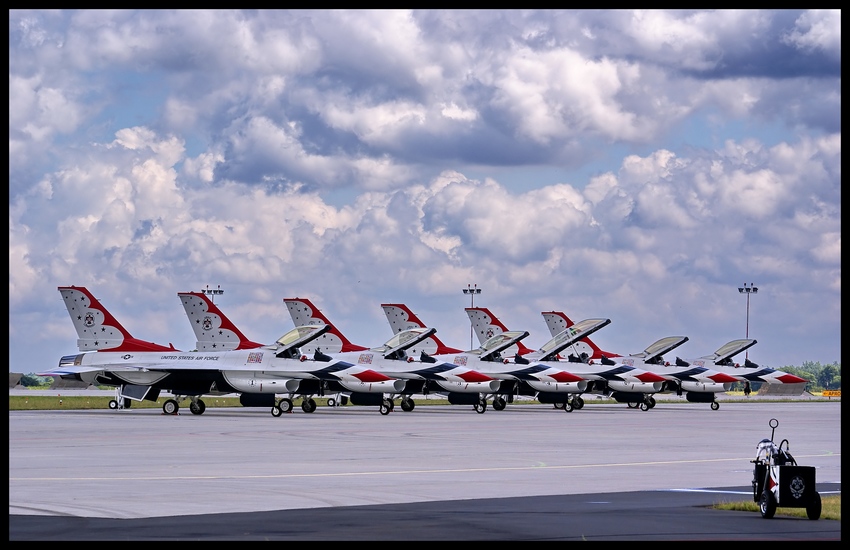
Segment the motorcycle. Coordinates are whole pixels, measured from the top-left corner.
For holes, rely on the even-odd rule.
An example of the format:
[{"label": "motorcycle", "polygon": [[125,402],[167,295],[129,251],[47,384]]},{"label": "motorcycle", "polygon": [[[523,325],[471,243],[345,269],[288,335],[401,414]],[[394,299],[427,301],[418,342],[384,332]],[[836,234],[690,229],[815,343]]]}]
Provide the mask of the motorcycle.
[{"label": "motorcycle", "polygon": [[754,465],[752,485],[754,502],[758,503],[762,518],[769,519],[774,517],[777,507],[805,508],[807,516],[812,521],[820,518],[822,507],[821,497],[816,489],[816,479],[815,468],[811,466],[800,466],[790,453],[788,439],[783,439],[777,446],[773,440],[776,427],[780,424],[775,418],[768,421],[772,430],[770,439],[763,439],[758,443],[756,458],[751,461]]}]

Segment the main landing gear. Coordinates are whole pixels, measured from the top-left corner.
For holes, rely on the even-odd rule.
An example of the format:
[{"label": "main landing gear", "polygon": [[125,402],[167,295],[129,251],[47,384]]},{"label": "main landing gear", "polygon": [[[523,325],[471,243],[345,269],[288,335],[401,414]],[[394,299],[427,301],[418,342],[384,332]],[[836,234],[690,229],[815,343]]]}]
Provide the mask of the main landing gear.
[{"label": "main landing gear", "polygon": [[291,413],[293,406],[292,400],[288,398],[283,398],[278,402],[272,406],[271,411],[272,416],[276,417],[280,417],[283,413]]},{"label": "main landing gear", "polygon": [[[275,417],[279,417],[286,413],[291,413],[293,409],[293,403],[291,398],[281,398],[271,409],[271,414]],[[316,401],[311,397],[303,397],[301,404],[302,411],[306,413],[313,413],[317,407]],[[380,414],[387,415],[394,410],[394,401],[390,398],[383,398],[380,403],[379,408]],[[401,406],[404,411],[412,411],[415,406],[413,399],[408,396],[402,397]],[[347,404],[349,400],[346,396],[340,396],[338,402],[335,398],[331,398],[327,401],[329,406],[343,406]]]},{"label": "main landing gear", "polygon": [[[276,404],[272,406],[271,411],[272,416],[279,417],[285,413],[291,413],[293,408],[293,401],[289,398],[281,398]],[[306,397],[302,399],[301,406],[302,410],[306,413],[312,413],[317,409],[317,404],[312,397]]]},{"label": "main landing gear", "polygon": [[[183,397],[179,397],[167,399],[162,406],[163,414],[172,415],[177,415],[180,408],[179,402],[186,399],[184,395]],[[204,401],[197,396],[189,397],[190,400],[189,409],[192,414],[197,415],[202,415],[205,411],[206,407]]]},{"label": "main landing gear", "polygon": [[571,412],[574,410],[578,410],[582,409],[585,403],[582,397],[578,395],[570,395],[566,402],[556,403],[554,405],[556,409],[562,409],[566,412]]},{"label": "main landing gear", "polygon": [[652,395],[647,395],[645,399],[641,402],[629,402],[628,405],[629,408],[639,408],[643,411],[647,411],[652,408],[656,405],[656,401]]},{"label": "main landing gear", "polygon": [[392,399],[383,399],[379,409],[381,415],[388,415],[394,408],[394,403]]}]

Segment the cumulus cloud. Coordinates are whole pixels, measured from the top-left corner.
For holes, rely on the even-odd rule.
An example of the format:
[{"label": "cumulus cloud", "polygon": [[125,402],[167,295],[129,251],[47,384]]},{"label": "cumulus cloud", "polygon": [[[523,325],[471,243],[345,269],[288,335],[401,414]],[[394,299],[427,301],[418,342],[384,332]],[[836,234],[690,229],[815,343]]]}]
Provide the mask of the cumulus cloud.
[{"label": "cumulus cloud", "polygon": [[784,37],[786,41],[804,50],[820,50],[840,60],[841,42],[841,10],[833,9],[829,10],[809,10],[799,16],[795,22],[795,28]]}]

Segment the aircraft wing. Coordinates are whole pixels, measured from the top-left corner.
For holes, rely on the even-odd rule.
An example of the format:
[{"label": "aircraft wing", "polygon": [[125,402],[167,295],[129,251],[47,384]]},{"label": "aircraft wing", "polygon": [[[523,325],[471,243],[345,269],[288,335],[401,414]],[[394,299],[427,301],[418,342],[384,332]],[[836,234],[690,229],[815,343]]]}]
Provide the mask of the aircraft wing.
[{"label": "aircraft wing", "polygon": [[106,367],[102,365],[64,365],[60,364],[57,368],[35,374],[38,376],[59,378],[68,377],[74,377],[85,374],[102,372],[108,370],[119,370],[127,372],[139,371],[140,367],[134,367],[125,365],[114,368]]},{"label": "aircraft wing", "polygon": [[554,361],[557,355],[563,350],[611,323],[611,319],[603,319],[587,319],[574,324],[555,335],[552,339],[542,346],[540,350],[541,354],[539,361]]}]

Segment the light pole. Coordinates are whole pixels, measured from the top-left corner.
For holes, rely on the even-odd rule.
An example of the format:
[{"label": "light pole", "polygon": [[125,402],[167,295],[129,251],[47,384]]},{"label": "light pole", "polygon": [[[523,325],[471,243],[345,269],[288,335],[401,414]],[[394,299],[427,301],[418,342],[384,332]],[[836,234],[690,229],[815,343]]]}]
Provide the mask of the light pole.
[{"label": "light pole", "polygon": [[213,303],[214,303],[214,296],[216,295],[220,295],[224,293],[224,290],[220,289],[220,285],[219,284],[217,289],[210,289],[208,284],[207,288],[201,291],[205,294],[205,295],[210,296]]},{"label": "light pole", "polygon": [[[471,308],[474,308],[474,296],[481,293],[482,289],[478,288],[477,285],[468,284],[468,287],[463,289],[462,290],[464,294],[469,294],[471,299]],[[473,349],[473,327],[470,321],[470,350]]]},{"label": "light pole", "polygon": [[[758,292],[758,288],[754,286],[754,283],[750,283],[748,287],[745,282],[743,287],[738,287],[739,293],[746,294],[747,298],[746,321],[746,337],[748,340],[749,311],[750,295]],[[748,350],[745,354],[745,360],[748,359]]]}]

